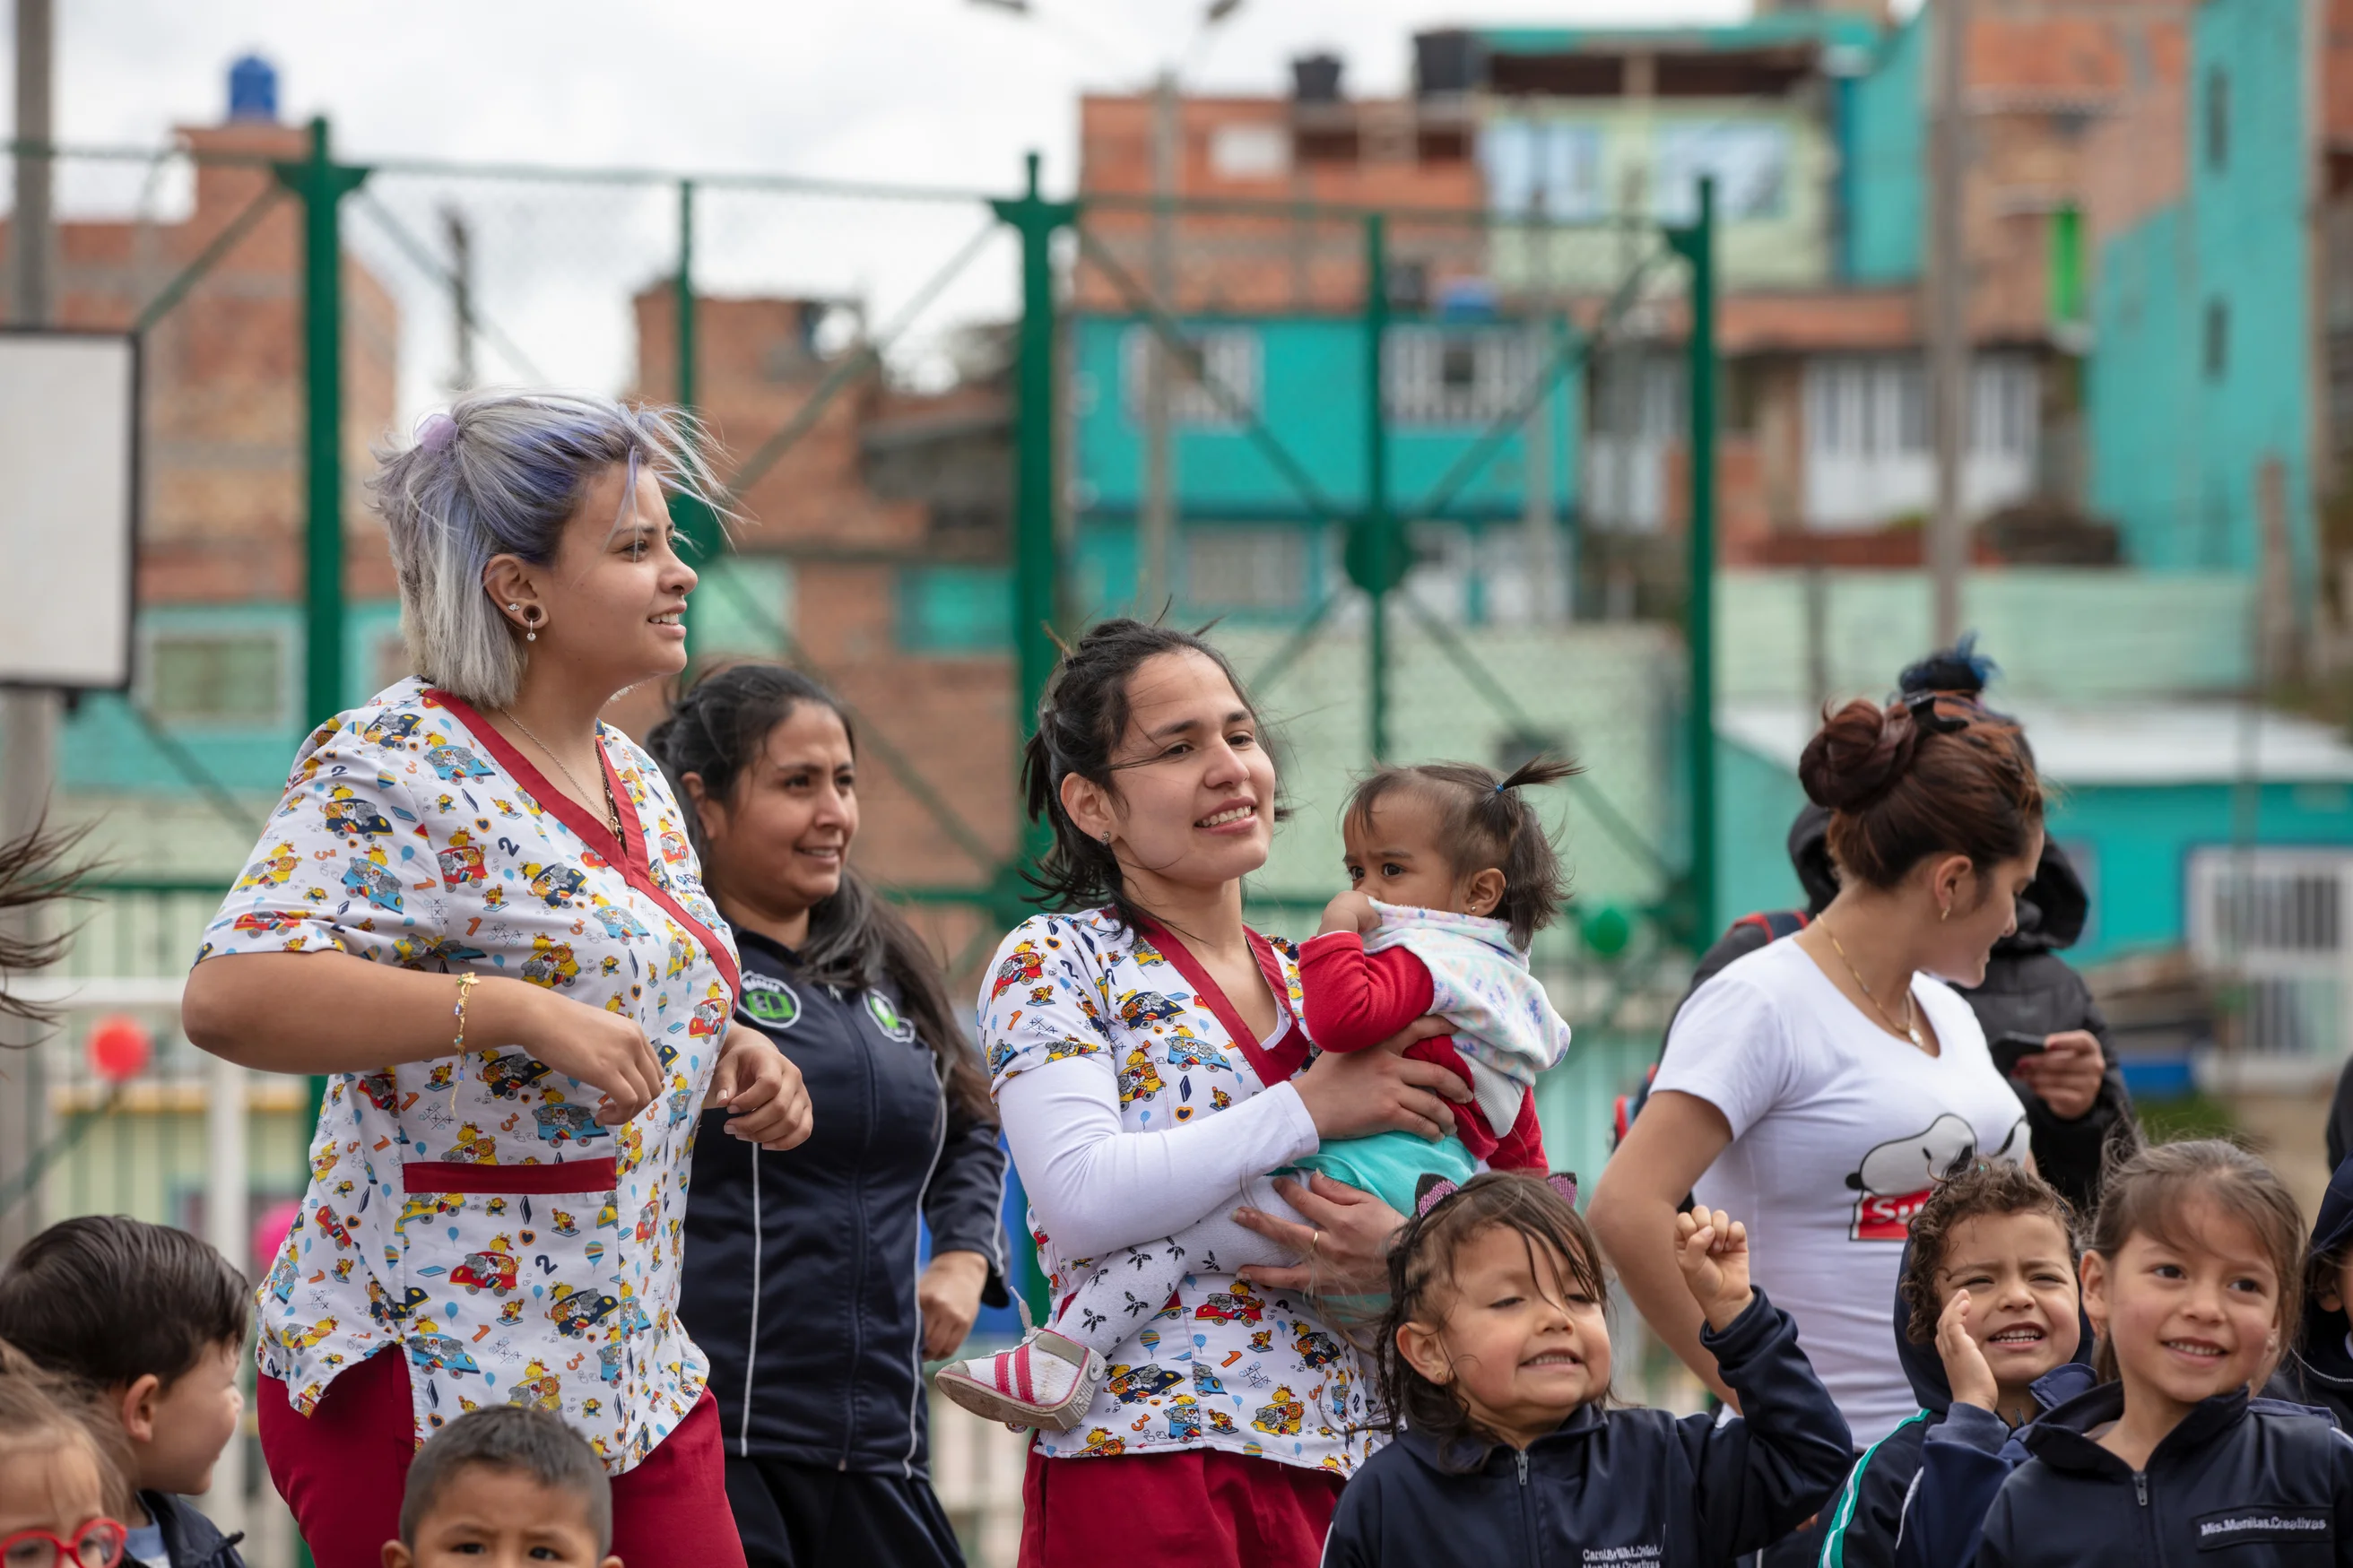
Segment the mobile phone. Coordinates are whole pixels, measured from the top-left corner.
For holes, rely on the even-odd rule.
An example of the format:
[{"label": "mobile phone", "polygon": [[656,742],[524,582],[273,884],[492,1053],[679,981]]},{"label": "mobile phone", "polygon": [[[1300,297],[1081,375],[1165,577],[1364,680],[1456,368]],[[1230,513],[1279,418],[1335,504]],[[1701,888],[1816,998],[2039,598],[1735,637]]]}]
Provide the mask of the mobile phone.
[{"label": "mobile phone", "polygon": [[2014,1076],[2024,1058],[2043,1053],[2047,1048],[2045,1037],[2013,1031],[2004,1033],[1990,1043],[1989,1049],[1993,1064],[2005,1078]]}]

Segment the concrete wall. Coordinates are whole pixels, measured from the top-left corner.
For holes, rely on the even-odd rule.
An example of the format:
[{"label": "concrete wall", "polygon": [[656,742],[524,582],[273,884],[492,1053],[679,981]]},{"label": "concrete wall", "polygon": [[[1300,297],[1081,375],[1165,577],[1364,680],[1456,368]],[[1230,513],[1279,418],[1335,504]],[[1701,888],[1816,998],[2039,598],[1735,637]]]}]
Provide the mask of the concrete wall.
[{"label": "concrete wall", "polygon": [[[1965,582],[1962,619],[2002,668],[2002,693],[2058,700],[2237,693],[2250,679],[2254,595],[2250,578],[2232,572],[2155,574],[2094,569],[2011,568],[1974,573]],[[1932,647],[1932,590],[1925,574],[1915,571],[1825,571],[1821,575],[1823,690],[1813,689],[1810,656],[1808,573],[1799,570],[1728,571],[1720,577],[1716,674],[1721,700],[1883,694],[1902,668]]]}]

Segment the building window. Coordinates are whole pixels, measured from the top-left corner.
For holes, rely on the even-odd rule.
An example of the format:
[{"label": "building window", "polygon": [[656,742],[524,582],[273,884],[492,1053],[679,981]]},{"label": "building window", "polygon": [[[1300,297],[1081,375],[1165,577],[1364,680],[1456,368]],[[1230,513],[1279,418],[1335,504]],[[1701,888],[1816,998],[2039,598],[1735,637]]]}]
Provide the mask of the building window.
[{"label": "building window", "polygon": [[1239,181],[1278,179],[1289,173],[1292,155],[1288,127],[1274,123],[1238,123],[1217,126],[1209,137],[1209,158],[1213,173],[1221,179]]},{"label": "building window", "polygon": [[151,710],[166,723],[262,728],[285,722],[289,680],[287,640],[281,633],[262,630],[228,632],[176,631],[154,634],[147,642],[147,700]]},{"label": "building window", "polygon": [[2220,380],[2227,374],[2229,352],[2229,315],[2227,302],[2212,299],[2207,303],[2203,316],[2202,353],[2204,375],[2211,380]]},{"label": "building window", "polygon": [[1715,178],[1716,217],[1730,220],[1757,220],[1779,216],[1785,205],[1789,141],[1784,128],[1775,124],[1698,123],[1664,127],[1659,134],[1654,188],[1654,216],[1662,222],[1684,223],[1696,219],[1698,182],[1704,175]]},{"label": "building window", "polygon": [[1309,534],[1304,529],[1284,526],[1195,526],[1187,528],[1183,542],[1187,603],[1192,608],[1275,611],[1298,609],[1305,604],[1307,591]]},{"label": "building window", "polygon": [[1524,331],[1507,329],[1451,329],[1417,326],[1392,328],[1384,353],[1385,394],[1390,416],[1402,423],[1474,426],[1499,419],[1525,401],[1538,366],[1535,341]]},{"label": "building window", "polygon": [[2219,173],[2226,168],[2230,148],[2231,83],[2228,75],[2221,68],[2211,68],[2208,74],[2204,127],[2206,157],[2210,169]]},{"label": "building window", "polygon": [[[1181,358],[1170,367],[1169,415],[1173,424],[1208,427],[1236,428],[1260,415],[1262,405],[1262,347],[1259,333],[1249,328],[1223,327],[1187,331],[1184,338],[1198,359]],[[1148,345],[1158,340],[1150,325],[1138,324],[1128,327],[1122,338],[1122,376],[1124,405],[1130,420],[1139,425],[1145,420]]]},{"label": "building window", "polygon": [[1594,127],[1550,122],[1504,120],[1491,123],[1480,134],[1480,158],[1488,190],[1489,208],[1498,216],[1577,221],[1596,218],[1604,211],[1599,132]]},{"label": "building window", "polygon": [[2224,847],[2199,847],[2189,856],[2189,946],[2193,958],[2217,977],[2231,980],[2238,1005],[2225,1024],[2239,1049],[2264,1054],[2340,1058],[2353,1041],[2353,1014],[2348,1014],[2347,903],[2353,882],[2353,856],[2340,851]]}]

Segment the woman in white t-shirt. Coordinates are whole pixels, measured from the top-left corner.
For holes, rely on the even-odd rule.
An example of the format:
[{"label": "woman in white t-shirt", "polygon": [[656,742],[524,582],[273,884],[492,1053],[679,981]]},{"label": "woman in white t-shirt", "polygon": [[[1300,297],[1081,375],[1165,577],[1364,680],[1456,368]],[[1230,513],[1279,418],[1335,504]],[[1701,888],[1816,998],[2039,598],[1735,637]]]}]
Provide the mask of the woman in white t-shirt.
[{"label": "woman in white t-shirt", "polygon": [[1862,1446],[1873,1443],[1917,1409],[1888,1321],[1908,1219],[1950,1166],[1971,1156],[2030,1159],[2021,1104],[1994,1065],[1971,1008],[1946,984],[1978,984],[1992,944],[2013,928],[2013,902],[2032,878],[2042,843],[2043,793],[2017,729],[1962,698],[1923,694],[1885,708],[1855,700],[1830,717],[1802,755],[1799,776],[1810,798],[1832,810],[1828,840],[1841,874],[1841,892],[1808,930],[1733,963],[1689,999],[1675,1022],[1647,1105],[1601,1177],[1591,1205],[1592,1226],[1641,1314],[1683,1362],[1728,1401],[1668,1245],[1672,1210],[1686,1192],[1747,1222],[1758,1283],[1797,1322],[1803,1346]]}]

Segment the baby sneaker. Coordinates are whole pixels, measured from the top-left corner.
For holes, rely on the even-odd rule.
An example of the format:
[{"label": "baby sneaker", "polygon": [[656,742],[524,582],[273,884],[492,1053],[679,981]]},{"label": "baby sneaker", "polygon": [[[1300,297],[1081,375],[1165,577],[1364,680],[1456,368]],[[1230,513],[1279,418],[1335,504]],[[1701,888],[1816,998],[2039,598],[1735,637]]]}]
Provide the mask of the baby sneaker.
[{"label": "baby sneaker", "polygon": [[1017,1348],[993,1355],[950,1363],[936,1373],[935,1385],[953,1403],[985,1418],[1019,1427],[1066,1430],[1077,1424],[1090,1408],[1106,1376],[1107,1365],[1102,1354],[1049,1328],[1032,1331]]}]

